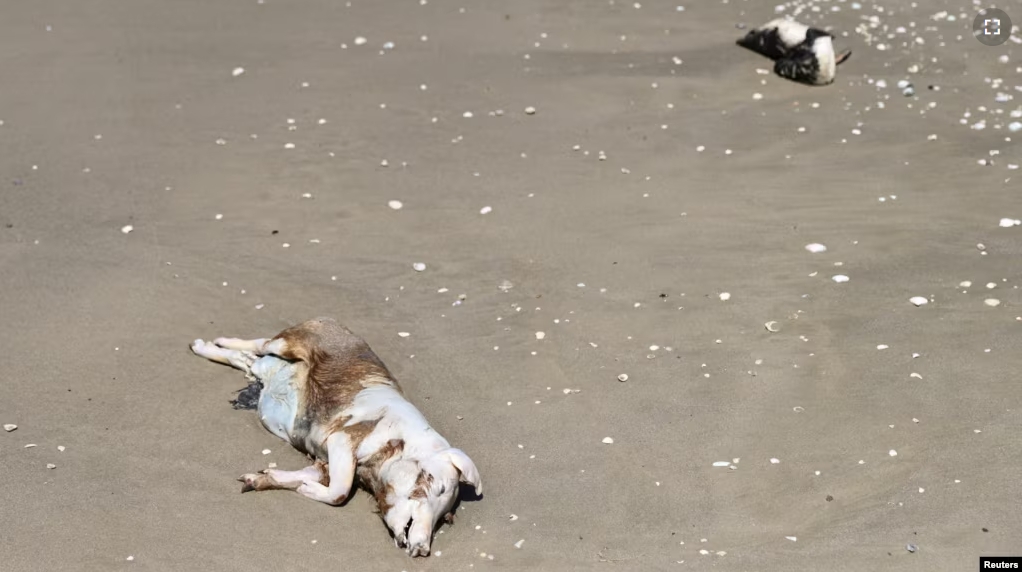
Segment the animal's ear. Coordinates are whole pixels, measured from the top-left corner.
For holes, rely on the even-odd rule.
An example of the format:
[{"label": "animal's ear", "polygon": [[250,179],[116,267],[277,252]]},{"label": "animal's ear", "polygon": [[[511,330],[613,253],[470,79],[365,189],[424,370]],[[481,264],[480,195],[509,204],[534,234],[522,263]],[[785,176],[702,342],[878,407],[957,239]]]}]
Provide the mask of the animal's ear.
[{"label": "animal's ear", "polygon": [[472,484],[477,494],[482,494],[482,482],[478,471],[472,460],[462,451],[456,448],[449,448],[446,453],[450,461],[459,471],[461,475],[460,481]]}]

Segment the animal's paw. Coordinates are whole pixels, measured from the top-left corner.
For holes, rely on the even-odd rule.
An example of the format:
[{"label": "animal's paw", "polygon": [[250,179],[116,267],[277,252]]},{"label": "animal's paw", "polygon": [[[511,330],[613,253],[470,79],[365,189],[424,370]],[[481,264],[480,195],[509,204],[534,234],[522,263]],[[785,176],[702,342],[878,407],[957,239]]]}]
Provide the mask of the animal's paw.
[{"label": "animal's paw", "polygon": [[243,483],[243,486],[241,492],[244,493],[252,491],[256,491],[264,489],[267,478],[263,473],[250,473],[241,476],[237,480]]},{"label": "animal's paw", "polygon": [[424,543],[415,543],[417,544],[410,545],[407,550],[407,554],[412,557],[416,557],[420,556],[424,557],[429,556],[430,552],[430,548],[428,544]]},{"label": "animal's paw", "polygon": [[195,339],[190,346],[190,348],[195,354],[200,355],[202,350],[205,346],[207,342],[201,339]]},{"label": "animal's paw", "polygon": [[394,536],[395,546],[400,549],[404,549],[407,545],[407,536],[403,533],[399,533]]}]

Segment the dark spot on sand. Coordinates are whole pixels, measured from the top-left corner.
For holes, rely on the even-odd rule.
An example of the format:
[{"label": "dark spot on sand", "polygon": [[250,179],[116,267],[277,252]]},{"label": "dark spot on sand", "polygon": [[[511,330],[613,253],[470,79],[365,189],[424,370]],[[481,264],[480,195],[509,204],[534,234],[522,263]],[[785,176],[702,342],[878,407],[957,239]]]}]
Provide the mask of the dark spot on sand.
[{"label": "dark spot on sand", "polygon": [[827,495],[825,498],[827,502],[830,502],[834,500],[834,497],[831,495]]},{"label": "dark spot on sand", "polygon": [[989,529],[985,527],[983,527],[982,529],[981,527],[982,532],[986,533],[989,532]]},{"label": "dark spot on sand", "polygon": [[273,230],[271,233],[271,235],[276,235],[280,232],[277,230]]},{"label": "dark spot on sand", "polygon": [[235,410],[253,410],[257,409],[258,402],[262,387],[260,381],[255,381],[250,383],[247,387],[242,389],[237,392],[237,398],[229,402]]}]

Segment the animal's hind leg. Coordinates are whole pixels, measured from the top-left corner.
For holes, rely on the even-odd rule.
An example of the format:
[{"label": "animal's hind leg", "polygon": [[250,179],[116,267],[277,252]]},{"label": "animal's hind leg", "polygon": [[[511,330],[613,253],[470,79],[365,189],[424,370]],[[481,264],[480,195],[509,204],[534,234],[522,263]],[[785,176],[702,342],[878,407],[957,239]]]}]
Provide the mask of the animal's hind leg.
[{"label": "animal's hind leg", "polygon": [[233,366],[251,375],[250,369],[255,360],[255,356],[250,353],[232,349],[226,349],[210,342],[198,339],[192,343],[191,348],[195,354],[213,361]]},{"label": "animal's hind leg", "polygon": [[296,490],[303,484],[307,482],[316,483],[325,486],[329,483],[328,466],[318,460],[315,464],[297,471],[285,471],[273,469],[267,469],[258,473],[241,475],[238,480],[244,484],[241,492],[270,490],[279,489]]},{"label": "animal's hind leg", "polygon": [[264,338],[249,340],[234,338],[219,337],[212,341],[213,343],[223,348],[231,350],[235,350],[253,353],[257,355],[264,355],[263,347],[268,340]]},{"label": "animal's hind leg", "polygon": [[329,465],[329,476],[327,484],[319,482],[307,481],[296,489],[299,494],[324,503],[336,506],[344,503],[350,494],[354,479],[356,467],[356,461],[351,441],[344,432],[337,432],[329,436],[326,441]]}]

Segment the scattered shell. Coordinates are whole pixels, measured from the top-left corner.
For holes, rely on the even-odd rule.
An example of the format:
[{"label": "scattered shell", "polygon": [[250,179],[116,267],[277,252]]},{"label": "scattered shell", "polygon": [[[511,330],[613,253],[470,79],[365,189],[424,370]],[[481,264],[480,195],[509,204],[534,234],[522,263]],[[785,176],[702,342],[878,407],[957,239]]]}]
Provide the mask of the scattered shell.
[{"label": "scattered shell", "polygon": [[836,276],[832,276],[832,280],[837,283],[842,283],[847,282],[849,281],[849,277],[845,275],[834,275]]},{"label": "scattered shell", "polygon": [[4,424],[3,427],[6,432],[11,432],[17,429],[19,427],[15,424]]},{"label": "scattered shell", "polygon": [[1022,220],[1006,218],[1002,218],[999,222],[999,227],[1007,228],[1015,226],[1022,225]]},{"label": "scattered shell", "polygon": [[766,329],[770,332],[776,333],[780,331],[780,327],[777,321],[769,321],[764,324]]},{"label": "scattered shell", "polygon": [[245,73],[245,69],[242,67],[237,67],[233,69],[232,74],[235,78]]},{"label": "scattered shell", "polygon": [[917,296],[910,298],[910,302],[916,306],[922,306],[928,303],[930,301],[926,298],[921,296]]},{"label": "scattered shell", "polygon": [[918,549],[918,546],[910,543],[906,545],[906,550],[911,553],[915,553]]},{"label": "scattered shell", "polygon": [[482,215],[488,214],[493,211],[492,207],[488,206],[484,206],[480,211],[480,214],[484,214]]},{"label": "scattered shell", "polygon": [[880,344],[876,346],[877,350],[884,350],[889,348],[889,346],[885,344]]},{"label": "scattered shell", "polygon": [[898,455],[897,451],[893,449],[892,448],[889,452],[889,456],[893,457]]},{"label": "scattered shell", "polygon": [[392,209],[395,210],[399,210],[403,207],[403,203],[401,201],[397,200],[392,200],[388,202],[388,206]]},{"label": "scattered shell", "polygon": [[61,445],[62,446],[58,446],[57,449],[59,452],[63,452],[67,449],[65,447]]},{"label": "scattered shell", "polygon": [[509,520],[512,521],[516,521],[518,518],[518,516],[514,514],[512,514],[509,516]]},{"label": "scattered shell", "polygon": [[614,442],[614,440],[610,437],[605,437],[604,439],[603,437],[602,443],[607,444],[613,444]]},{"label": "scattered shell", "polygon": [[37,447],[37,445],[33,443],[25,444],[23,448],[33,448]]},{"label": "scattered shell", "polygon": [[503,292],[506,292],[513,288],[514,286],[512,282],[508,280],[504,280],[496,287]]},{"label": "scattered shell", "polygon": [[516,549],[520,549],[525,541],[526,540],[522,539],[513,544]]},{"label": "scattered shell", "polygon": [[133,226],[131,225],[126,225],[121,228],[121,232],[125,234],[127,234],[133,231]]},{"label": "scattered shell", "polygon": [[824,252],[828,249],[825,245],[818,243],[812,243],[805,246],[805,249],[811,253],[820,253]]},{"label": "scattered shell", "polygon": [[797,537],[793,536],[785,536],[785,538],[793,542],[797,541]]},{"label": "scattered shell", "polygon": [[776,458],[771,458],[770,460],[771,464],[776,464],[780,463],[780,460]]},{"label": "scattered shell", "polygon": [[627,374],[622,373],[617,376],[618,381],[620,382],[624,382],[628,381],[629,377]]},{"label": "scattered shell", "polygon": [[536,112],[536,108],[531,106],[527,106],[524,110],[526,114],[530,115],[534,115]]},{"label": "scattered shell", "polygon": [[987,298],[989,299],[984,300],[984,304],[991,307],[996,307],[1000,305],[1001,301],[997,299],[991,298]]},{"label": "scattered shell", "polygon": [[721,301],[727,301],[731,298],[731,294],[727,292],[723,292],[719,294],[719,297]]},{"label": "scattered shell", "polygon": [[269,449],[264,449],[263,451],[262,449],[262,454],[265,455],[269,455],[271,452],[271,450]]},{"label": "scattered shell", "polygon": [[411,336],[410,335],[410,333],[408,332],[398,332],[398,335],[403,338]]},{"label": "scattered shell", "polygon": [[534,334],[537,340],[542,340],[544,339],[546,334],[542,331],[538,331]]},{"label": "scattered shell", "polygon": [[717,461],[719,462],[714,462],[713,465],[715,467],[726,467],[732,464],[728,461]]},{"label": "scattered shell", "polygon": [[417,262],[412,264],[412,266],[415,271],[420,272],[424,271],[426,268],[426,264],[421,262]]},{"label": "scattered shell", "polygon": [[46,468],[51,470],[56,468],[56,465],[51,463],[47,463],[49,464],[46,464]]}]

